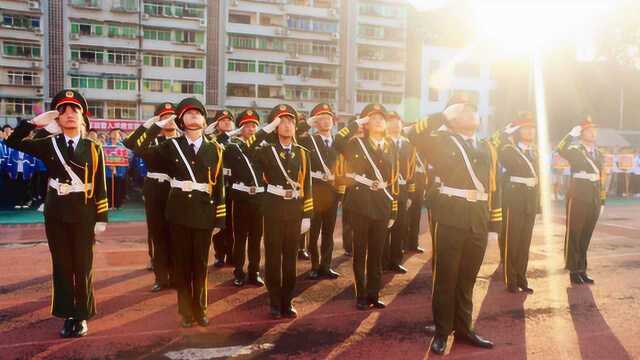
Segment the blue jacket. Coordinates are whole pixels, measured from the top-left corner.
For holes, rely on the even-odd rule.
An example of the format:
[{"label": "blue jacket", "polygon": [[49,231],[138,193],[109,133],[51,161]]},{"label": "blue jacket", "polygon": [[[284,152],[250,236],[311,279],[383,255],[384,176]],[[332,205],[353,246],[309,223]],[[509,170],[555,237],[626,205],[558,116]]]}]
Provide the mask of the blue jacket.
[{"label": "blue jacket", "polygon": [[30,180],[36,170],[36,158],[28,154],[12,149],[10,153],[8,161],[6,167],[6,172],[12,180],[16,180],[20,169],[20,164],[22,164],[22,171],[24,180]]}]

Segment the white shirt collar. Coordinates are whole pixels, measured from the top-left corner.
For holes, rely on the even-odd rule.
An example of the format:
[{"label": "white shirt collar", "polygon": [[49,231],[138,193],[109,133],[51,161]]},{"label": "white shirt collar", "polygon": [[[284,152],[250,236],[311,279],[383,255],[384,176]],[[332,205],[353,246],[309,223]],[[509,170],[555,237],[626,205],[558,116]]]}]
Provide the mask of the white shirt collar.
[{"label": "white shirt collar", "polygon": [[324,142],[326,143],[326,140],[329,140],[329,144],[331,145],[333,141],[333,139],[331,135],[327,136],[319,134],[318,134],[321,138],[323,141]]},{"label": "white shirt collar", "polygon": [[526,144],[521,142],[517,142],[519,143],[517,144],[520,149],[524,151],[531,149],[531,145]]},{"label": "white shirt collar", "polygon": [[291,150],[292,146],[292,144],[286,144],[288,145],[280,144],[281,145],[283,149],[287,150]]},{"label": "white shirt collar", "polygon": [[190,148],[191,144],[195,145],[194,146],[195,152],[197,153],[202,143],[203,139],[204,138],[200,137],[193,141],[191,140],[187,137],[187,142]]},{"label": "white shirt collar", "polygon": [[376,147],[380,147],[384,146],[385,143],[384,139],[382,139],[378,141],[376,141],[372,139],[372,141]]},{"label": "white shirt collar", "polygon": [[80,138],[80,135],[78,135],[75,137],[71,138],[66,135],[64,135],[65,140],[65,144],[68,144],[69,142],[69,140],[71,140],[73,141],[73,145],[74,149],[76,148]]}]

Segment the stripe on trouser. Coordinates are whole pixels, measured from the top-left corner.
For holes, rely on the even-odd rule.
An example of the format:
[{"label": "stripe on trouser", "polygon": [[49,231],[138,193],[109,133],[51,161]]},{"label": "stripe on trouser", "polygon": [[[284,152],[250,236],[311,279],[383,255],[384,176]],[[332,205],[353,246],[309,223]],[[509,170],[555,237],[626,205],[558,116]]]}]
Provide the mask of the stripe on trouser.
[{"label": "stripe on trouser", "polygon": [[567,265],[569,244],[570,228],[571,210],[572,200],[573,199],[569,198],[567,209],[566,223],[565,225],[566,229],[565,232],[564,253],[565,267],[569,267]]},{"label": "stripe on trouser", "polygon": [[509,230],[510,214],[510,210],[511,209],[507,208],[506,220],[505,235],[505,240],[504,261],[504,274],[505,284],[508,285],[508,243],[510,231]]},{"label": "stripe on trouser", "polygon": [[433,256],[432,287],[432,297],[434,296],[435,292],[436,277],[437,271],[436,273],[437,267],[437,240],[438,226],[438,222],[435,223],[433,242]]}]

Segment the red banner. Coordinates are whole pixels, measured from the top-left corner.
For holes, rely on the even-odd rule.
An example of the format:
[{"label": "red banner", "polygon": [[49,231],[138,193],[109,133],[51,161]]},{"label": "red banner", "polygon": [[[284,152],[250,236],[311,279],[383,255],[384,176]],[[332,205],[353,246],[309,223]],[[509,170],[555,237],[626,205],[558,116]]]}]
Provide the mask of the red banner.
[{"label": "red banner", "polygon": [[623,170],[629,170],[633,168],[634,166],[634,154],[618,154],[618,160],[619,168]]},{"label": "red banner", "polygon": [[105,159],[105,166],[129,166],[128,159],[128,150],[124,147],[120,146],[106,145],[103,148]]},{"label": "red banner", "polygon": [[134,130],[142,124],[142,122],[135,120],[111,119],[90,119],[91,128],[100,131],[107,131],[115,128],[119,128],[125,131],[130,131]]}]

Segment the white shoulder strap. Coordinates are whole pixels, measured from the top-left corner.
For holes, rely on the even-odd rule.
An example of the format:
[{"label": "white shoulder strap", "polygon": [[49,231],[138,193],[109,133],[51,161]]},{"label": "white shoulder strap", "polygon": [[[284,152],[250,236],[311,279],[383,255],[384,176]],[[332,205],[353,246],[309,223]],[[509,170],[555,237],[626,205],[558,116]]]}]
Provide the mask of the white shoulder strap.
[{"label": "white shoulder strap", "polygon": [[71,179],[73,185],[74,184],[83,184],[82,180],[80,178],[70,167],[66,162],[63,157],[61,153],[55,138],[56,137],[52,136],[51,139],[53,146],[57,156],[63,167]]},{"label": "white shoulder strap", "polygon": [[234,144],[238,149],[250,171],[253,179],[254,181],[255,186],[259,186],[256,175],[252,166],[249,160],[242,150],[242,149],[239,145],[234,143]]},{"label": "white shoulder strap", "polygon": [[197,182],[192,169],[187,160],[179,145],[176,140],[177,139],[171,139],[180,156],[188,171],[191,178],[194,183]]},{"label": "white shoulder strap", "polygon": [[529,167],[532,173],[533,177],[538,178],[537,173],[533,165],[529,159],[519,147],[517,144],[514,144],[514,148],[515,148],[517,153],[523,158]]},{"label": "white shoulder strap", "polygon": [[[380,171],[373,161],[363,142],[361,138],[356,138],[360,146],[374,171],[374,173],[377,179],[380,183],[384,183],[384,179]],[[383,190],[389,199],[393,201],[393,198],[389,193],[386,188],[381,189]]]},{"label": "white shoulder strap", "polygon": [[450,136],[459,149],[463,157],[469,174],[476,190],[482,193],[486,192],[484,186],[478,178],[471,164],[467,154],[463,147],[455,136]]},{"label": "white shoulder strap", "polygon": [[316,151],[316,153],[320,161],[323,168],[324,173],[328,175],[330,174],[330,171],[325,162],[320,152],[314,137],[313,135],[310,135],[310,137]]},{"label": "white shoulder strap", "polygon": [[583,150],[583,153],[585,157],[594,170],[595,173],[599,175],[600,175],[600,170],[595,164],[591,158]]},{"label": "white shoulder strap", "polygon": [[[288,175],[282,163],[279,158],[274,146],[271,146],[271,148],[272,152],[281,171],[287,182],[291,185],[294,190],[296,190],[301,186],[297,182],[293,181]],[[290,150],[293,151],[293,148]]]}]

